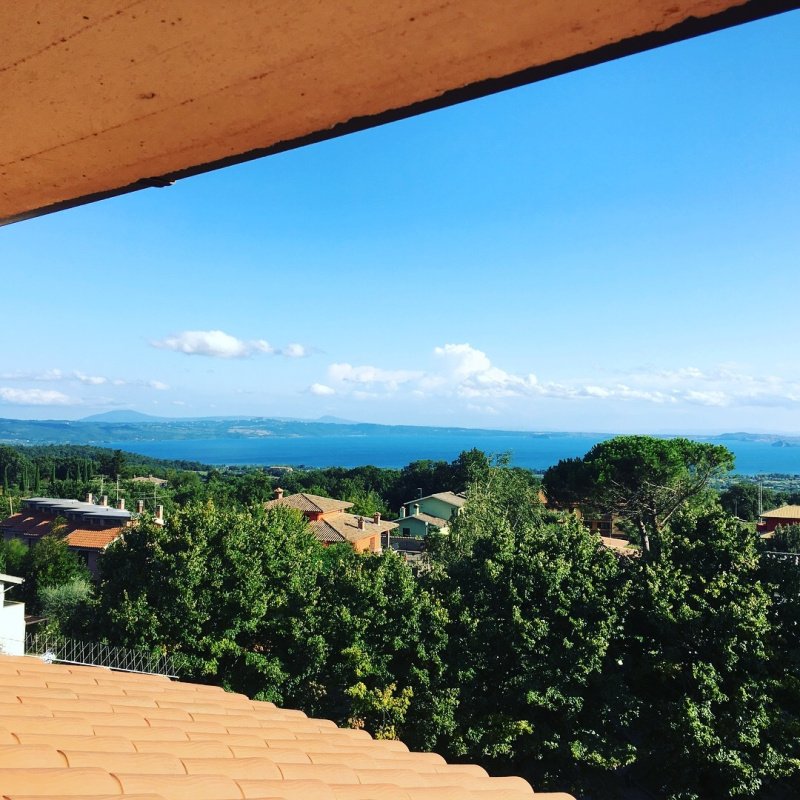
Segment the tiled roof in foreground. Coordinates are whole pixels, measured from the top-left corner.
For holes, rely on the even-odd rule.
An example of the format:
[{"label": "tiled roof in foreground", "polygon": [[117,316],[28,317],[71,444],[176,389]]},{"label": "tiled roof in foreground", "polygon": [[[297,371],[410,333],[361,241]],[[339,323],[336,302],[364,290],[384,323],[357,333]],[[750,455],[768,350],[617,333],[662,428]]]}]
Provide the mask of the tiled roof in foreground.
[{"label": "tiled roof in foreground", "polygon": [[437,754],[409,752],[401,742],[373,740],[365,731],[338,729],[333,723],[208,686],[174,682],[164,677],[112,672],[102,668],[45,664],[36,658],[0,656],[0,797],[4,800],[79,798],[125,798],[131,800],[233,800],[279,798],[286,800],[522,800],[529,798],[568,800],[569,794],[534,793],[525,781],[515,777],[491,778],[477,765],[449,765]]}]

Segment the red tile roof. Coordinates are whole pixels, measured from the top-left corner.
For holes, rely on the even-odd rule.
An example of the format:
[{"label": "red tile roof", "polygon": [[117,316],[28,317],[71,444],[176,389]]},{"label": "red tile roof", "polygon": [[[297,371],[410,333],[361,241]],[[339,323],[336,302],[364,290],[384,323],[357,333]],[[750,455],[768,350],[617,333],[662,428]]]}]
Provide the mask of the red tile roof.
[{"label": "red tile roof", "polygon": [[272,507],[278,505],[284,505],[293,508],[302,512],[319,513],[327,513],[341,511],[352,507],[353,503],[305,493],[298,493],[269,501],[265,503],[266,507]]},{"label": "red tile roof", "polygon": [[358,527],[359,516],[344,512],[327,514],[321,519],[309,522],[309,526],[319,541],[327,543],[344,542],[354,543],[377,534],[381,534],[399,527],[396,523],[384,520],[375,523],[371,517],[364,517],[364,529]]},{"label": "red tile roof", "polygon": [[[82,549],[97,550],[102,550],[119,537],[125,528],[120,526],[97,528],[88,528],[78,527],[76,523],[68,521],[59,535],[69,546]],[[25,509],[21,512],[15,514],[0,522],[0,531],[16,537],[31,537],[40,538],[50,533],[53,517],[40,512]]]},{"label": "red tile roof", "polygon": [[45,664],[35,658],[0,656],[0,796],[3,800],[77,798],[140,800],[225,800],[280,798],[287,800],[443,800],[568,800],[568,795],[557,793],[535,794],[520,777],[491,778],[477,765],[452,765],[436,754],[410,752],[401,742],[374,740],[362,730],[339,729],[331,722],[208,686],[173,682],[163,677],[111,672],[102,668]]}]

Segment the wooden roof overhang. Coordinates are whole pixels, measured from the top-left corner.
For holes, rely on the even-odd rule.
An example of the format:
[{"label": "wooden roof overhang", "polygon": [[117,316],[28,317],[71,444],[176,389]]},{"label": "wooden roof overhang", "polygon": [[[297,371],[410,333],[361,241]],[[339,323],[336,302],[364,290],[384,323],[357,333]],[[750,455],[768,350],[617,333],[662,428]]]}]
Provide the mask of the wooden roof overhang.
[{"label": "wooden roof overhang", "polygon": [[501,0],[349,0],[345,2],[318,0],[50,0],[36,3],[0,3],[0,224],[150,186],[164,186],[184,177],[348,133],[794,8],[799,4],[782,0]]}]

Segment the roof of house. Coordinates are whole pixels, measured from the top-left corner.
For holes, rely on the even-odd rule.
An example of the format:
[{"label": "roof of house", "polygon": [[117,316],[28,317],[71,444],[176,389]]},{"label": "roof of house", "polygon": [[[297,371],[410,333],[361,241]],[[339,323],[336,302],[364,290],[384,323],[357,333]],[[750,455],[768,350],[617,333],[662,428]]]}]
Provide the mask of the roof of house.
[{"label": "roof of house", "polygon": [[[116,524],[112,524],[96,528],[84,527],[80,520],[73,521],[68,520],[58,536],[71,547],[94,550],[102,550],[119,537],[126,526]],[[51,526],[57,514],[49,514],[35,509],[24,509],[0,522],[0,530],[16,537],[36,537],[40,538],[51,533]]]},{"label": "roof of house", "polygon": [[785,505],[776,509],[762,513],[761,518],[784,519],[795,519],[800,520],[800,505]]},{"label": "roof of house", "polygon": [[423,512],[418,513],[397,518],[393,521],[400,524],[405,520],[416,519],[420,520],[430,525],[435,526],[440,528],[448,526],[448,521],[442,518],[427,514]]},{"label": "roof of house", "polygon": [[266,507],[273,507],[279,505],[285,505],[303,512],[322,513],[328,513],[342,511],[351,507],[353,503],[305,493],[296,493],[281,498],[268,501],[265,503]]},{"label": "roof of house", "polygon": [[348,542],[352,543],[398,528],[397,523],[381,519],[377,524],[371,517],[364,517],[364,528],[359,528],[358,524],[359,516],[345,512],[335,512],[327,515],[323,518],[308,523],[319,541],[326,543]]},{"label": "roof of house", "polygon": [[568,800],[566,794],[534,794],[528,782],[516,777],[491,778],[479,765],[452,765],[434,753],[410,752],[401,742],[375,740],[363,730],[339,729],[332,722],[224,691],[218,687],[175,682],[160,676],[113,672],[99,667],[46,664],[34,657],[0,657],[0,798],[88,798],[113,797],[143,800],[231,800],[235,798],[283,798],[287,800],[450,800],[522,800],[533,798]]},{"label": "roof of house", "polygon": [[416,503],[422,500],[433,498],[457,507],[461,507],[466,503],[466,499],[465,495],[447,491],[428,495],[408,502],[405,505]]}]

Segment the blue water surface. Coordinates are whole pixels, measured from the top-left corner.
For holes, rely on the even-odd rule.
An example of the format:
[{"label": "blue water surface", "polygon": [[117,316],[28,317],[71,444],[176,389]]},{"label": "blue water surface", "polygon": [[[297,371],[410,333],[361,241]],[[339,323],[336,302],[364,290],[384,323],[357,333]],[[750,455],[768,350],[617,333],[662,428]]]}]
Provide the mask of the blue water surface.
[{"label": "blue water surface", "polygon": [[[120,442],[109,445],[156,458],[193,460],[212,465],[283,465],[317,467],[337,466],[350,467],[369,464],[381,467],[400,467],[419,459],[453,460],[461,451],[475,447],[492,454],[510,453],[512,465],[541,471],[565,458],[582,456],[596,443],[611,436],[599,434],[535,434],[520,432],[473,431],[461,429],[451,429],[402,434],[345,435],[243,438],[188,439],[184,440]],[[775,473],[800,474],[800,446],[775,447],[771,442],[713,439],[715,443],[724,444],[736,455],[736,472],[743,474]]]}]

